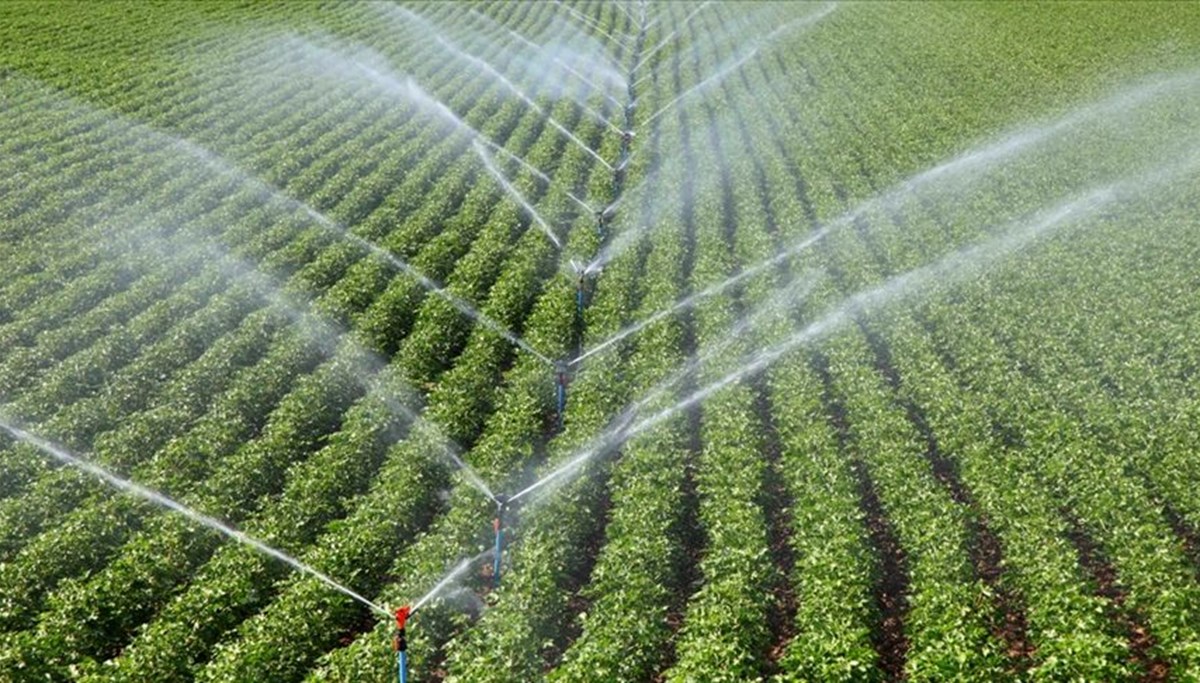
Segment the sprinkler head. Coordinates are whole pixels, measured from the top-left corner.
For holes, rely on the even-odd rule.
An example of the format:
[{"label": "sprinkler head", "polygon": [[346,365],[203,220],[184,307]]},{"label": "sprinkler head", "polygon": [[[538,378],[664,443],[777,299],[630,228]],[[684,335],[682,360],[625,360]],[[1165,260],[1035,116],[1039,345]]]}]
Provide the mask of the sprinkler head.
[{"label": "sprinkler head", "polygon": [[503,514],[507,510],[510,503],[510,497],[505,494],[499,494],[494,498],[497,506],[497,514],[498,516],[494,523],[498,526],[499,522],[499,516]]},{"label": "sprinkler head", "polygon": [[406,605],[396,609],[395,614],[397,629],[403,631],[406,626],[406,622],[412,611],[410,606]]}]

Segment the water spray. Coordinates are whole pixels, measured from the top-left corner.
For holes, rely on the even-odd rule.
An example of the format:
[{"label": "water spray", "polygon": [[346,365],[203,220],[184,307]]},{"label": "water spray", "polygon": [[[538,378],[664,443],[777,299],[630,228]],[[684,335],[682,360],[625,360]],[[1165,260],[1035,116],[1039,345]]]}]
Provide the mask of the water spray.
[{"label": "water spray", "polygon": [[17,439],[37,448],[64,464],[73,466],[96,477],[119,490],[139,497],[183,516],[231,539],[248,546],[261,553],[280,561],[294,569],[311,577],[382,615],[389,617],[393,615],[383,607],[311,566],[265,543],[214,518],[191,508],[154,490],[118,476],[98,465],[69,451],[63,447],[24,430],[8,422],[0,415],[0,428]]},{"label": "water spray", "polygon": [[406,623],[412,611],[408,605],[395,609],[396,630],[393,639],[393,649],[396,656],[397,678],[398,683],[407,683],[408,679],[407,668],[407,652]]},{"label": "water spray", "polygon": [[393,650],[396,656],[397,682],[402,683],[407,683],[408,675],[406,624],[415,614],[452,584],[482,557],[486,556],[486,552],[471,558],[463,559],[432,588],[428,592],[413,603],[397,608],[393,613],[383,612],[389,616],[395,616],[396,629],[393,636]]}]

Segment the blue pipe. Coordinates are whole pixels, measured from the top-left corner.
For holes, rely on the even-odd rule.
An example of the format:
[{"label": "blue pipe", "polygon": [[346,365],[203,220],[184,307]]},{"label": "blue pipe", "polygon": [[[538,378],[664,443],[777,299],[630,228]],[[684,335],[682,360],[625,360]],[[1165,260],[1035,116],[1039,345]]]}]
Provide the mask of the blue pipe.
[{"label": "blue pipe", "polygon": [[557,383],[556,390],[558,421],[559,430],[561,431],[563,427],[563,418],[565,410],[566,398],[566,391],[565,382],[560,379]]},{"label": "blue pipe", "polygon": [[493,571],[493,584],[496,589],[500,586],[502,550],[503,534],[502,521],[498,517],[496,530]]}]

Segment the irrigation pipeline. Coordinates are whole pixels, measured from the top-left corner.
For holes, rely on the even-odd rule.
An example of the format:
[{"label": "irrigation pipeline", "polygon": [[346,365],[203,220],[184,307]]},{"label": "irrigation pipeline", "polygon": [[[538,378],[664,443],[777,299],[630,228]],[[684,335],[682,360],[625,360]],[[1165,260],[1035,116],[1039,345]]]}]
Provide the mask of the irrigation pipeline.
[{"label": "irrigation pipeline", "polygon": [[[634,121],[637,100],[634,82],[637,70],[641,66],[647,31],[643,3],[638,33],[634,41],[633,51],[628,61],[630,65],[626,78],[626,102],[622,105],[611,98],[614,104],[622,107],[624,126],[619,132],[621,138],[620,153],[616,164],[608,166],[613,172],[612,198],[605,208],[596,211],[596,230],[600,240],[598,254],[603,252],[611,237],[610,227],[615,216],[615,211],[622,201],[628,165],[632,154],[632,145],[635,138]],[[600,270],[590,268],[587,264],[572,262],[575,278],[576,315],[572,333],[572,360],[565,360],[557,364],[555,373],[557,420],[559,432],[563,427],[563,416],[565,412],[567,391],[572,368],[577,372],[583,359],[584,313],[595,288],[595,282],[600,274]],[[632,23],[633,17],[626,12],[626,16]]]},{"label": "irrigation pipeline", "polygon": [[[621,201],[627,166],[631,155],[636,97],[633,80],[645,42],[646,30],[644,12],[630,61],[631,65],[626,82],[627,101],[623,107],[624,129],[619,131],[621,136],[620,157],[616,166],[604,164],[613,171],[613,188],[612,199],[606,207],[596,212],[596,228],[602,251],[609,239],[609,225],[613,216],[612,212]],[[557,431],[563,431],[568,388],[571,378],[571,368],[582,360],[583,349],[584,313],[599,273],[588,268],[584,264],[572,261],[576,279],[576,314],[572,332],[573,361],[563,360],[554,363],[556,415]],[[490,497],[496,505],[496,514],[493,520],[492,580],[494,589],[500,585],[506,528],[510,520],[511,506],[518,496],[494,495]],[[404,663],[398,659],[398,671],[403,671]],[[398,635],[398,643],[403,639]],[[398,658],[402,655],[398,649]]]},{"label": "irrigation pipeline", "polygon": [[[512,505],[521,494],[514,496],[495,494],[481,481],[472,483],[497,506],[493,524],[494,543],[491,550],[461,563],[413,605],[400,607],[395,611],[396,629],[393,642],[396,658],[397,681],[407,682],[407,646],[406,627],[408,619],[484,556],[490,555],[492,560],[492,579],[494,588],[500,585],[506,528],[511,522]],[[596,227],[602,250],[609,240],[608,226],[612,219],[614,210],[622,200],[626,170],[632,151],[634,116],[636,99],[633,78],[640,65],[647,31],[643,6],[642,18],[630,62],[631,66],[626,83],[628,101],[623,105],[624,129],[618,131],[621,136],[620,158],[615,166],[605,164],[613,173],[613,197],[607,207],[596,212]],[[575,361],[562,360],[554,363],[558,420],[558,430],[562,430],[571,366],[582,361],[583,313],[592,290],[590,276],[593,280],[600,271],[588,269],[584,264],[572,262],[577,278],[576,296],[577,314],[572,333]],[[472,470],[455,457],[455,461],[463,472],[470,474]],[[476,150],[486,162],[487,157],[479,143],[475,140]],[[544,361],[548,359],[527,348]],[[552,237],[548,226],[543,226]],[[613,100],[618,107],[622,104]]]}]

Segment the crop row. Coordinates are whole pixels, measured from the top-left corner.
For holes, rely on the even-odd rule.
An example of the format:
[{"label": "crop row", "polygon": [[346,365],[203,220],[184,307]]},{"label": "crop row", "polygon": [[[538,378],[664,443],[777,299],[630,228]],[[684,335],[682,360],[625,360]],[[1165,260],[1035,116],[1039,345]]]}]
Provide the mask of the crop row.
[{"label": "crop row", "polygon": [[[243,575],[247,573],[253,578],[255,570],[248,562],[242,562],[245,558],[244,554],[239,551],[230,553],[225,559],[229,560],[226,564],[218,560],[215,569],[211,568],[210,576],[219,577],[212,580],[219,582],[230,580],[230,572],[220,570],[227,564],[237,568],[239,573]],[[318,522],[311,522],[306,526],[302,526],[298,529],[295,529],[291,526],[281,522],[277,524],[283,529],[286,529],[295,533],[312,533],[303,531],[306,528],[319,526]],[[268,528],[261,531],[259,533],[272,539],[278,542],[285,539],[276,539],[275,537],[282,533],[282,530],[274,532],[274,534],[266,533],[270,529],[268,524]],[[313,466],[314,472],[319,473],[330,474],[327,472],[329,463],[324,460],[321,460],[325,467]],[[503,244],[504,240],[498,238],[498,236],[493,236],[492,238],[483,240],[483,244]],[[505,230],[509,229],[507,226],[511,225],[511,218],[507,218],[501,217],[497,222]],[[544,240],[537,235],[532,241],[527,239],[526,242],[544,248]],[[222,614],[218,611],[214,616],[220,614],[222,619],[227,619],[231,616],[236,616],[237,612],[231,611]],[[305,487],[298,487],[298,490],[308,494],[312,494],[312,485]],[[523,291],[528,290],[528,283],[522,283],[519,289]],[[348,462],[359,462],[362,458],[350,458]],[[195,619],[196,614],[189,611],[187,613],[191,615],[188,619]],[[320,510],[310,513],[318,515],[317,519],[320,519],[319,515],[322,514]],[[198,593],[193,588],[193,594],[200,595],[204,595],[203,591]],[[332,500],[337,500],[339,496],[331,494]],[[63,633],[62,629],[54,629],[58,633]],[[468,376],[473,376],[477,373],[468,373]],[[418,329],[421,329],[421,324],[418,322]],[[155,646],[149,646],[153,652]],[[200,580],[203,586],[203,575]],[[234,590],[234,594],[238,594],[238,590]],[[230,507],[236,509],[236,504]],[[285,513],[288,508],[284,506]],[[310,507],[310,504],[302,504]],[[265,568],[259,571],[267,571]],[[486,270],[483,276],[486,277]],[[306,397],[307,400],[313,397]],[[470,273],[469,269],[465,272]],[[439,300],[430,300],[433,301],[441,301]],[[350,445],[354,445],[353,441]],[[368,458],[365,462],[369,462]],[[255,582],[251,581],[252,585]],[[298,503],[297,505],[303,505]],[[50,621],[53,622],[52,618]]]},{"label": "crop row", "polygon": [[[1140,448],[1115,445],[1138,439],[1144,428],[1115,418],[1114,407],[1124,405],[1103,387],[1133,381],[1141,373],[1131,368],[1097,375],[1096,368],[1109,351],[1104,338],[1113,332],[1096,330],[1097,339],[1088,339],[1079,332],[1092,330],[1065,301],[1037,334],[1002,332],[995,321],[961,320],[962,332],[942,341],[957,356],[973,358],[971,369],[990,378],[969,388],[993,406],[991,417],[1019,447],[1015,447],[1065,517],[1063,524],[1078,524],[1098,544],[1127,595],[1124,603],[1145,617],[1145,626],[1158,642],[1158,651],[1185,678],[1195,665],[1189,643],[1194,643],[1195,616],[1186,608],[1192,588],[1179,540],[1155,495],[1155,486],[1169,479]],[[1157,291],[1097,276],[1093,280],[1109,292],[1090,292],[1076,300],[1085,307],[1101,304],[1114,315],[1137,315],[1148,308],[1146,302],[1160,300],[1164,308],[1170,306]],[[1088,236],[1078,250],[1051,244],[1047,251],[1064,259],[1052,267],[1078,272],[1098,268],[1112,272],[1119,260],[1100,237]],[[1047,313],[1019,313],[1027,308],[1013,295],[1041,287],[1032,279],[998,285],[990,298],[997,320],[1007,320],[1017,314],[1041,317]],[[1148,336],[1124,341],[1131,358],[1145,357],[1160,342]],[[1017,409],[1038,409],[1039,420],[1024,419],[1018,432],[1012,434],[1013,412]],[[1156,240],[1143,222],[1127,233],[1130,240]],[[1165,417],[1152,403],[1144,405],[1144,418],[1150,425]],[[1192,467],[1175,459],[1173,477],[1187,476]],[[1009,382],[1012,395],[995,396],[994,382]],[[1030,354],[1032,340],[1047,334],[1036,355]],[[937,308],[938,329],[947,314]],[[1120,510],[1121,524],[1111,523],[1115,510]],[[1048,260],[1032,264],[1034,268],[1047,268]],[[1096,469],[1104,467],[1109,474],[1096,476]],[[1170,396],[1171,389],[1160,385],[1159,390]],[[1102,224],[1091,230],[1110,230]],[[972,300],[984,292],[971,292]]]},{"label": "crop row", "polygon": [[[162,414],[178,407],[172,418],[187,422],[202,413],[209,396],[222,391],[228,375],[262,357],[261,320],[242,327],[241,332],[225,335],[194,326],[181,328],[189,340],[189,345],[180,345],[171,340],[114,379],[106,392],[74,406],[64,417],[88,420],[89,425],[102,429],[112,427],[116,416],[155,401],[152,410]],[[85,494],[94,489],[77,473],[71,470],[55,470],[37,481],[33,488],[22,495],[3,501],[6,547],[10,549],[18,537],[8,535],[15,532],[23,536],[78,505]],[[102,443],[108,447],[100,451],[100,457],[111,466],[124,470],[137,463],[143,451],[127,449],[134,443],[110,437]],[[136,421],[121,425],[121,433],[143,437],[138,444],[153,453],[168,440],[170,432],[159,429],[147,435],[144,422]],[[240,315],[245,312],[229,304],[243,301],[235,296],[213,307],[220,315]],[[224,322],[218,314],[208,320],[211,327]],[[178,370],[187,362],[186,371]],[[164,381],[170,375],[173,381]]]}]

